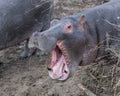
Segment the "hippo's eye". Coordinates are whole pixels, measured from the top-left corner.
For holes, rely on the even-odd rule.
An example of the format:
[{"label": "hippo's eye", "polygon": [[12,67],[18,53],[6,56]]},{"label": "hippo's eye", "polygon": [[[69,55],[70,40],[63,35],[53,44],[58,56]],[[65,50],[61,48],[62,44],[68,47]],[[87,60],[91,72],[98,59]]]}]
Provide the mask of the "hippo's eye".
[{"label": "hippo's eye", "polygon": [[72,25],[69,23],[65,25],[65,29],[67,33],[72,33],[73,29],[72,31]]},{"label": "hippo's eye", "polygon": [[45,36],[45,34],[43,33],[41,33],[41,37],[44,38]]}]

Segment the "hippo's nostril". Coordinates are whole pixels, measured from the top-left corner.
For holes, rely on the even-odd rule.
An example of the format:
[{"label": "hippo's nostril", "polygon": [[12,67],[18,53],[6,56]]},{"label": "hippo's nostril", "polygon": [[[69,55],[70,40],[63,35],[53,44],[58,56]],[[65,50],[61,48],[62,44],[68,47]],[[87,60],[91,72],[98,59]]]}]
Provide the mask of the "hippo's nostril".
[{"label": "hippo's nostril", "polygon": [[28,49],[32,50],[36,50],[36,48],[34,47],[32,47]]},{"label": "hippo's nostril", "polygon": [[64,71],[67,75],[68,72],[65,70]]},{"label": "hippo's nostril", "polygon": [[48,67],[48,69],[47,67],[48,71],[52,71],[52,68]]},{"label": "hippo's nostril", "polygon": [[36,32],[32,35],[35,37],[39,36],[38,35],[38,33]]},{"label": "hippo's nostril", "polygon": [[43,33],[42,32],[41,37],[45,37],[45,34]]}]

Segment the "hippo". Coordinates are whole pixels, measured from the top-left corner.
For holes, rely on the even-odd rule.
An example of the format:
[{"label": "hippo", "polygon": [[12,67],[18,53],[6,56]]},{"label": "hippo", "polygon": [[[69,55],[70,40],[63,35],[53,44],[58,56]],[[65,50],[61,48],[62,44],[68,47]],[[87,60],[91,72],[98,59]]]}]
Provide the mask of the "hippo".
[{"label": "hippo", "polygon": [[[17,44],[25,40],[28,42],[28,38],[30,37],[33,32],[38,31],[42,31],[48,29],[50,25],[50,21],[52,20],[53,16],[53,0],[0,0],[0,50],[4,49]],[[26,45],[25,50],[22,55],[24,57],[25,55],[26,57],[29,52],[27,44]]]},{"label": "hippo", "polygon": [[79,65],[88,65],[96,61],[96,59],[101,57],[105,55],[105,49],[107,46],[107,44],[112,45],[113,44],[117,42],[110,40],[107,42],[107,36],[111,37],[115,37],[119,38],[120,36],[120,30],[119,30],[115,27],[112,25],[120,25],[120,0],[113,0],[111,1],[103,4],[89,9],[82,12],[67,16],[63,17],[59,20],[55,19],[51,21],[51,25],[49,29],[42,32],[43,33],[37,32],[37,31],[32,34],[31,39],[28,45],[30,49],[31,48],[38,48],[42,50],[47,52],[51,52],[51,63],[50,67],[48,67],[49,76],[53,79],[62,80],[66,80],[69,78],[68,77],[72,76],[75,71],[76,67]]}]

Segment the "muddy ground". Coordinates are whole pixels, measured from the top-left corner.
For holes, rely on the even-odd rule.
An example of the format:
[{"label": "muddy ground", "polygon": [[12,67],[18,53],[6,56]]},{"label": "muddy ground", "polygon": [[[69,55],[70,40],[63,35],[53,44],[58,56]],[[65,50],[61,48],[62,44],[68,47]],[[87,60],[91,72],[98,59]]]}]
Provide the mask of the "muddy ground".
[{"label": "muddy ground", "polygon": [[[115,60],[116,56],[111,57],[113,58],[101,60],[99,62],[92,64],[88,66],[79,66],[76,71],[74,75],[64,82],[53,80],[48,76],[47,67],[50,62],[50,55],[37,57],[38,56],[32,56],[28,58],[24,59],[19,59],[19,55],[23,50],[24,43],[23,43],[18,46],[16,46],[0,51],[0,96],[120,96],[120,70],[119,63],[118,61],[118,65]],[[107,1],[103,0],[56,0],[55,3],[55,18],[59,18],[67,14],[70,14],[84,10],[89,8],[103,3]]]}]

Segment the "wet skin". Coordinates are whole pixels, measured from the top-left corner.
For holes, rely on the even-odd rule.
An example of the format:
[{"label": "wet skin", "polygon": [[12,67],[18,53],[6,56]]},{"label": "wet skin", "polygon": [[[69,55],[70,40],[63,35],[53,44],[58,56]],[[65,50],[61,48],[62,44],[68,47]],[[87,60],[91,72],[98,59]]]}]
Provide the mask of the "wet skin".
[{"label": "wet skin", "polygon": [[[51,27],[47,30],[41,33],[37,32],[33,33],[33,34],[29,43],[29,47],[32,48],[38,48],[46,52],[51,52],[51,64],[49,68],[48,67],[49,75],[52,79],[62,80],[66,80],[70,75],[70,73],[73,74],[75,70],[78,65],[87,65],[93,62],[98,58],[101,56],[104,56],[104,49],[106,45],[106,34],[108,34],[111,36],[118,36],[119,32],[117,29],[116,29],[109,23],[107,21],[111,22],[111,23],[119,25],[120,23],[120,19],[117,18],[120,17],[120,0],[113,0],[105,4],[89,9],[80,13],[69,16],[64,17],[59,20],[53,20],[51,23]],[[116,43],[111,41],[111,44]]]}]

